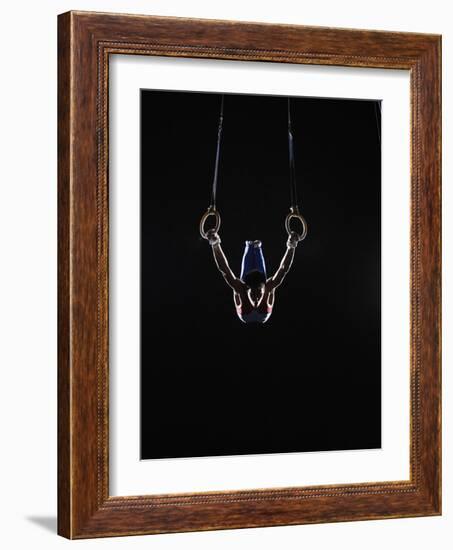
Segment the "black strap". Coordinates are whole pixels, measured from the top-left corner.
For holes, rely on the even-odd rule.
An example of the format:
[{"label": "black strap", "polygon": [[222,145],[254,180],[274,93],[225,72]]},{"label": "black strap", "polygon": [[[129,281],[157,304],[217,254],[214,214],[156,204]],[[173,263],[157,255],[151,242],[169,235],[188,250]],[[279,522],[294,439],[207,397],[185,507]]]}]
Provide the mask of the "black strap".
[{"label": "black strap", "polygon": [[288,134],[289,156],[290,182],[290,199],[292,208],[297,208],[298,204],[297,196],[296,175],[295,165],[294,150],[294,140],[292,132],[291,111],[291,101],[289,96],[287,103],[288,109]]},{"label": "black strap", "polygon": [[221,141],[223,128],[223,121],[224,99],[224,94],[222,94],[221,99],[220,111],[218,129],[216,154],[214,172],[212,188],[211,206],[215,209],[216,205],[217,191],[218,173],[220,154]]},{"label": "black strap", "polygon": [[381,143],[381,125],[382,107],[381,100],[378,100],[374,102],[374,111],[376,120],[377,134],[379,145],[380,147]]},{"label": "black strap", "polygon": [[[291,98],[288,96],[287,106],[288,104],[288,135],[289,157],[290,179],[290,195],[291,207],[296,208],[298,207],[296,176],[294,152],[294,140],[292,132],[291,109]],[[212,188],[211,207],[216,208],[218,180],[218,174],[220,155],[221,143],[223,127],[224,99],[224,94],[221,95],[221,100],[218,129],[216,155]]]}]

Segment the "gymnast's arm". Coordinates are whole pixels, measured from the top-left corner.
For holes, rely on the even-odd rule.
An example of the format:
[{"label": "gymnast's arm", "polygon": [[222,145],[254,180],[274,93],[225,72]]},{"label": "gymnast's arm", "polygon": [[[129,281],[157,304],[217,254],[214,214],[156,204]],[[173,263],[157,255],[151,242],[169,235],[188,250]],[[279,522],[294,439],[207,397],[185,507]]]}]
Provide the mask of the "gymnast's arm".
[{"label": "gymnast's arm", "polygon": [[293,233],[289,237],[287,243],[287,248],[285,253],[281,261],[279,268],[270,280],[269,283],[271,290],[275,290],[279,286],[280,286],[291,267],[298,242],[297,234]]},{"label": "gymnast's arm", "polygon": [[242,286],[242,282],[235,276],[230,267],[227,260],[225,255],[220,245],[221,240],[218,234],[211,231],[207,234],[209,243],[212,249],[215,262],[219,270],[222,274],[225,280],[230,287],[237,292],[240,292]]}]

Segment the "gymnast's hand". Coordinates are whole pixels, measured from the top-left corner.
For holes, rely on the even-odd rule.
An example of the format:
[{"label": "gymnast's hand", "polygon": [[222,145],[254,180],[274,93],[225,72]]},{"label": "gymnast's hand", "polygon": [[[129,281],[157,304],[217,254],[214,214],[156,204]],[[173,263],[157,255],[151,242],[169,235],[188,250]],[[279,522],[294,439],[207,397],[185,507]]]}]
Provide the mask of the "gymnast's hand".
[{"label": "gymnast's hand", "polygon": [[294,249],[297,247],[299,240],[299,235],[295,232],[291,232],[291,233],[288,238],[287,243],[287,247],[290,248]]},{"label": "gymnast's hand", "polygon": [[220,244],[221,240],[217,232],[213,229],[210,230],[206,232],[206,237],[210,245],[213,246]]}]

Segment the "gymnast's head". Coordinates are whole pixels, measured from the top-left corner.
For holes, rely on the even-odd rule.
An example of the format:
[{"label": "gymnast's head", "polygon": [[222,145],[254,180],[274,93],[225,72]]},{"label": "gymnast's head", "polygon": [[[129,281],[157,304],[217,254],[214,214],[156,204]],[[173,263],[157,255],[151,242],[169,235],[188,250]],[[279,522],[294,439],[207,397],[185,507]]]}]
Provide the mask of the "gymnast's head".
[{"label": "gymnast's head", "polygon": [[255,270],[248,273],[243,277],[243,281],[246,285],[250,293],[250,297],[254,304],[258,306],[258,303],[261,299],[264,293],[265,289],[265,281],[266,283],[265,275],[259,271]]}]

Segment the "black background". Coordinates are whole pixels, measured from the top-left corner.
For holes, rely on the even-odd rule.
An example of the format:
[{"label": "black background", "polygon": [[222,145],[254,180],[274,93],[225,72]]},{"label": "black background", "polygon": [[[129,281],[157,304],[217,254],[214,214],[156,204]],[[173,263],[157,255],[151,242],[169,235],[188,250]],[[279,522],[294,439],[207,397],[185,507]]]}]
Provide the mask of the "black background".
[{"label": "black background", "polygon": [[[201,93],[141,91],[142,134],[141,245],[141,459],[153,458],[377,448],[381,445],[380,296],[380,114],[376,101],[294,98],[292,103],[296,166],[300,207],[308,223],[308,237],[298,246],[291,271],[277,292],[273,314],[265,325],[244,325],[235,314],[232,292],[216,269],[209,244],[199,237],[198,222],[209,204],[215,155],[220,95]],[[287,238],[283,223],[289,208],[289,180],[286,97],[225,95],[223,142],[219,178],[218,207],[222,217],[221,235],[223,248],[233,270],[238,276],[245,240],[261,239],[269,276],[278,268]]]}]

